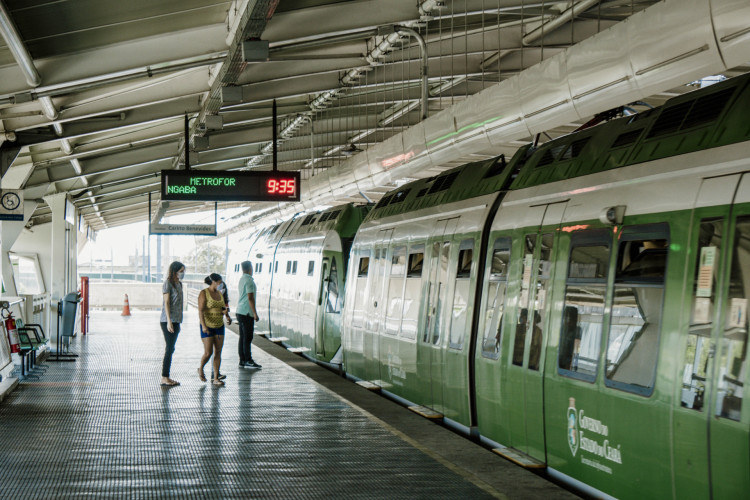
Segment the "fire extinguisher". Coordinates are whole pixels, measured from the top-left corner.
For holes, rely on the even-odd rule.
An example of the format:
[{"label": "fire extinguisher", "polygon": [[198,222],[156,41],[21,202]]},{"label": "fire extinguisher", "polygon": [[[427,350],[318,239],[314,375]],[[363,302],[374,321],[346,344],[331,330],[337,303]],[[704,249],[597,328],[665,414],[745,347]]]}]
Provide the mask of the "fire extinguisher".
[{"label": "fire extinguisher", "polygon": [[12,315],[12,312],[6,310],[4,325],[7,332],[10,346],[11,353],[19,353],[20,351],[19,338],[17,332],[16,323]]}]

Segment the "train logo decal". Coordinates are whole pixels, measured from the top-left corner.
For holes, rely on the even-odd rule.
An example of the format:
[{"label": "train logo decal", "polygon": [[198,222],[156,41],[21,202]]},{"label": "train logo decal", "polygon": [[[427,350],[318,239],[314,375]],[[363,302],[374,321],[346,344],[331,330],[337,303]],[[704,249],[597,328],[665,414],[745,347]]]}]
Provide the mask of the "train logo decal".
[{"label": "train logo decal", "polygon": [[567,410],[567,417],[568,433],[567,431],[568,442],[572,455],[575,456],[579,446],[579,435],[575,404],[575,398],[570,397],[569,400],[569,406]]}]

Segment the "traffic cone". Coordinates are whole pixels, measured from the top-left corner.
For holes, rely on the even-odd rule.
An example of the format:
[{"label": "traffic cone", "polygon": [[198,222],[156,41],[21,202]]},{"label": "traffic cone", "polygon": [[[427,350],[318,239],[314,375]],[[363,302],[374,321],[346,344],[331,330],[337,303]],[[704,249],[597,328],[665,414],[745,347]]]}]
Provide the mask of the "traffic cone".
[{"label": "traffic cone", "polygon": [[131,316],[128,296],[126,293],[125,296],[123,310],[121,316]]}]

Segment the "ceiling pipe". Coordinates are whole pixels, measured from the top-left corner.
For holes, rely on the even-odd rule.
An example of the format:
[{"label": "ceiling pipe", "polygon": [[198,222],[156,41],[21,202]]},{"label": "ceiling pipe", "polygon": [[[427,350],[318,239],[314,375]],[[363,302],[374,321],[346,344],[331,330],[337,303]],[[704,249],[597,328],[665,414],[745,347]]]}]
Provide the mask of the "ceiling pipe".
[{"label": "ceiling pipe", "polygon": [[428,117],[428,56],[427,47],[424,38],[415,30],[411,28],[402,26],[398,26],[394,29],[400,34],[406,34],[416,39],[420,47],[422,59],[422,63],[420,67],[421,87],[421,97],[422,101],[421,116],[422,121]]},{"label": "ceiling pipe", "polygon": [[32,59],[23,42],[19,32],[15,26],[4,2],[0,0],[0,32],[5,40],[8,47],[21,70],[28,84],[32,87],[38,87],[41,83],[41,78],[35,67]]},{"label": "ceiling pipe", "polygon": [[582,0],[573,4],[558,16],[544,23],[530,32],[522,38],[522,44],[527,45],[531,44],[545,35],[550,33],[570,21],[573,20],[576,14],[580,14],[601,2],[601,0]]}]

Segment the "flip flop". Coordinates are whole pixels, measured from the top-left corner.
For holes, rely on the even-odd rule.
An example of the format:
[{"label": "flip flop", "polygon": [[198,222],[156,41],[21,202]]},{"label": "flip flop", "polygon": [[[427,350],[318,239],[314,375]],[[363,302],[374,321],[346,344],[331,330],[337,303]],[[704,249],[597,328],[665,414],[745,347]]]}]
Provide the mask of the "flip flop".
[{"label": "flip flop", "polygon": [[206,382],[207,380],[203,371],[201,368],[198,368],[197,370],[199,378],[201,381]]},{"label": "flip flop", "polygon": [[166,387],[179,386],[180,384],[179,382],[175,381],[171,382],[172,383],[166,382],[168,383],[163,382],[160,384],[162,387]]}]

